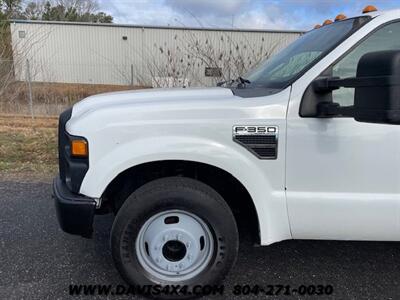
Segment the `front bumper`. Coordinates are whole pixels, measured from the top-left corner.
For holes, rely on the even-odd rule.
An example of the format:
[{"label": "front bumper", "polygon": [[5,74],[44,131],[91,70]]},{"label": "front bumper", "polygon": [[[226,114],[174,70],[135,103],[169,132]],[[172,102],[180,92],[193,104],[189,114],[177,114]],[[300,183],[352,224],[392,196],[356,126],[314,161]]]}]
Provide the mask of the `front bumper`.
[{"label": "front bumper", "polygon": [[53,185],[53,197],[55,200],[55,204],[57,216],[60,226],[65,232],[72,234],[81,235],[85,237],[91,237],[93,230],[93,223],[96,207],[96,201],[92,198],[72,193],[58,175],[54,180]]}]

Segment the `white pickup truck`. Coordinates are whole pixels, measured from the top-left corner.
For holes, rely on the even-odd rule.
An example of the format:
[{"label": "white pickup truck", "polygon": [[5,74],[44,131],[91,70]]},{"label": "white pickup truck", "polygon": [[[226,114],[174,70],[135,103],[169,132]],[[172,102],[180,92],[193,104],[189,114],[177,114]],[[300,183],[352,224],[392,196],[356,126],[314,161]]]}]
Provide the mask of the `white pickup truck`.
[{"label": "white pickup truck", "polygon": [[188,286],[214,284],[221,281],[235,262],[239,245],[238,218],[243,213],[249,217],[243,223],[250,228],[256,242],[263,246],[288,239],[376,240],[400,241],[400,10],[385,12],[370,12],[357,17],[338,20],[306,33],[282,51],[242,77],[213,88],[153,89],[96,95],[83,100],[61,114],[59,124],[59,152],[60,174],[54,181],[53,190],[60,225],[67,233],[91,236],[94,215],[111,212],[116,215],[111,234],[112,253],[116,266],[124,279],[131,285],[161,285],[180,284]]}]

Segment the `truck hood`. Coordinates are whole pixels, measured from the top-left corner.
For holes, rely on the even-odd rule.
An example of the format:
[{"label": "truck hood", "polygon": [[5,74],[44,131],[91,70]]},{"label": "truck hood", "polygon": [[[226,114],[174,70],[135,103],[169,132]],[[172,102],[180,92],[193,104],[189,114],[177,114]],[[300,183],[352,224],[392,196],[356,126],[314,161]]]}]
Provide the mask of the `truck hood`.
[{"label": "truck hood", "polygon": [[96,110],[120,107],[145,105],[146,106],[163,105],[170,105],[174,103],[182,103],[189,104],[189,102],[226,100],[236,98],[230,89],[219,87],[213,88],[180,88],[158,89],[149,89],[126,91],[100,94],[89,97],[77,103],[73,108],[72,117],[74,118]]},{"label": "truck hood", "polygon": [[225,124],[229,129],[234,123],[243,124],[259,120],[260,125],[267,120],[276,119],[280,120],[285,118],[290,91],[290,87],[278,93],[260,97],[245,98],[234,95],[230,89],[219,87],[216,88],[166,89],[152,89],[102,94],[90,97],[76,104],[73,108],[71,117],[66,126],[66,131],[73,135],[90,137],[96,133],[103,134],[109,130],[109,136],[115,135],[113,130],[130,131],[139,129],[148,130],[156,126],[159,133],[165,131],[174,133],[175,129],[186,128],[192,124],[195,131],[201,130],[202,126],[209,128],[209,124]]}]

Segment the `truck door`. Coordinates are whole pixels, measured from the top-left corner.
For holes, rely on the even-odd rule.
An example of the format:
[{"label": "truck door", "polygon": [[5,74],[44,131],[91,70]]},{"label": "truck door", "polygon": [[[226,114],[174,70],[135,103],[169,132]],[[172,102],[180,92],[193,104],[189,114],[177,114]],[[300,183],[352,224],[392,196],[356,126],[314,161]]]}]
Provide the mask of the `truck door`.
[{"label": "truck door", "polygon": [[[393,125],[360,123],[351,118],[342,117],[326,118],[304,118],[300,116],[300,105],[292,104],[307,100],[307,93],[303,97],[306,87],[294,83],[292,90],[291,103],[288,110],[286,184],[289,218],[293,237],[303,239],[346,239],[369,240],[400,240],[399,215],[400,199],[400,125]],[[325,73],[343,78],[356,76],[357,64],[362,55],[371,52],[386,50],[400,49],[400,21],[386,24],[375,30],[327,69]],[[343,106],[352,105],[354,100],[354,89],[342,88],[333,92],[333,101]]]}]

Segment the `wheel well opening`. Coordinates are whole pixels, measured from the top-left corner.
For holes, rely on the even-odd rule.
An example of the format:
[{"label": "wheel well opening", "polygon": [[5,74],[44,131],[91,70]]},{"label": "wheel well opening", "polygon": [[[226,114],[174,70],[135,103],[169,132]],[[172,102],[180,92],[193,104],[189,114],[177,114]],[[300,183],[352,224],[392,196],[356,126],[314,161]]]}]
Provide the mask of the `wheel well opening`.
[{"label": "wheel well opening", "polygon": [[165,177],[175,176],[186,177],[198,180],[208,185],[217,191],[225,200],[230,207],[235,217],[238,227],[241,240],[246,240],[251,239],[250,242],[259,244],[260,240],[258,216],[252,198],[244,186],[233,176],[229,173],[217,167],[202,163],[187,161],[167,160],[169,161],[158,161],[139,165],[126,170],[117,176],[108,186],[102,196],[103,202],[100,213],[117,212],[129,195],[141,186],[153,180]]}]

